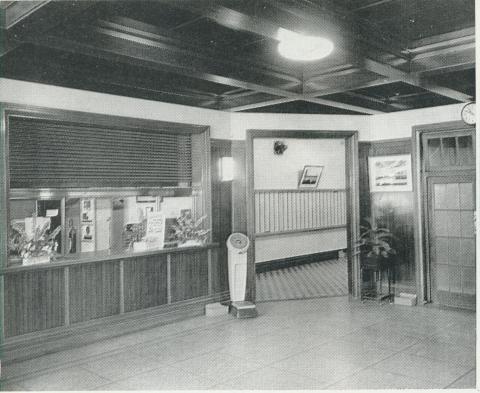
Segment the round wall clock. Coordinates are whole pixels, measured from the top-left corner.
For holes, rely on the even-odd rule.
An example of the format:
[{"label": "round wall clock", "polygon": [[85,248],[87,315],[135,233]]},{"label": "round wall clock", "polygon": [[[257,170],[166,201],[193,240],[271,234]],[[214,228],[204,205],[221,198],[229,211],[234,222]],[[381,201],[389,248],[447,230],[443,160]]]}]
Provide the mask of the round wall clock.
[{"label": "round wall clock", "polygon": [[472,125],[476,124],[476,109],[475,102],[472,102],[468,103],[462,108],[461,113],[462,120],[468,125]]}]

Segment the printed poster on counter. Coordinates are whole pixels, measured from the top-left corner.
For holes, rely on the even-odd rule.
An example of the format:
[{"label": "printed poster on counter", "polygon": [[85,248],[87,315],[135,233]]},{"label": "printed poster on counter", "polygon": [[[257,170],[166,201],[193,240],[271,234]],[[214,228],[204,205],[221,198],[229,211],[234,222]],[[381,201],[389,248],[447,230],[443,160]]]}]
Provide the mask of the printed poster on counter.
[{"label": "printed poster on counter", "polygon": [[147,248],[151,249],[162,248],[164,247],[165,227],[165,214],[161,212],[148,212],[147,218],[147,222],[146,233],[145,239],[147,243]]}]

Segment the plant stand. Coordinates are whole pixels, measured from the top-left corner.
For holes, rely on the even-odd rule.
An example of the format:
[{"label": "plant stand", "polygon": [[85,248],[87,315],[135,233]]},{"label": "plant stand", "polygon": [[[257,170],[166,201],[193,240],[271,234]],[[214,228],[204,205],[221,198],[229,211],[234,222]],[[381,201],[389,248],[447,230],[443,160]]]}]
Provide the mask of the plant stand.
[{"label": "plant stand", "polygon": [[[362,284],[361,295],[361,300],[375,300],[377,301],[392,300],[393,296],[391,292],[392,272],[391,268],[388,266],[383,266],[378,263],[374,264],[366,264],[361,266],[361,280]],[[384,275],[387,279],[387,289],[386,294],[384,291]],[[367,287],[365,279],[368,279],[368,285]]]}]

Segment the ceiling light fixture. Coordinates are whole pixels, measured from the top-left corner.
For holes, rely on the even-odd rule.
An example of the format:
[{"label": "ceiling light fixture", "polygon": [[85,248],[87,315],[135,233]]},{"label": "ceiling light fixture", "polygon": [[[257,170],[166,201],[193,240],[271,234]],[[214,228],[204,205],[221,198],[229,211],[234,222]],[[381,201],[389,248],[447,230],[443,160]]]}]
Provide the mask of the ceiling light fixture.
[{"label": "ceiling light fixture", "polygon": [[309,36],[298,33],[281,28],[279,28],[277,37],[279,41],[278,48],[279,54],[288,59],[298,61],[312,61],[319,60],[326,57],[331,54],[334,48],[334,44],[329,40],[323,37]]}]

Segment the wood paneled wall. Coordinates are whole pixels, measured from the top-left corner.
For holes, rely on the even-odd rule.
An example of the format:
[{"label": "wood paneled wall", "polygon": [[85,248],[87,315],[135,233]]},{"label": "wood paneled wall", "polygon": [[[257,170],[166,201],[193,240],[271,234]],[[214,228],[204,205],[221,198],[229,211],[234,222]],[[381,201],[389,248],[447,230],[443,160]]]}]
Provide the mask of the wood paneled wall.
[{"label": "wood paneled wall", "polygon": [[323,189],[303,190],[294,189],[290,190],[255,190],[255,234],[259,235],[306,231],[311,231],[316,229],[337,228],[346,226],[346,194],[345,190],[333,190]]},{"label": "wood paneled wall", "polygon": [[124,294],[125,302],[125,312],[128,312],[161,305],[168,303],[167,284],[167,255],[159,255],[146,258],[137,258],[124,261],[124,281],[129,284],[125,288]]},{"label": "wood paneled wall", "polygon": [[171,267],[171,296],[172,302],[177,302],[207,295],[209,290],[207,250],[200,252],[196,252],[172,254]]},{"label": "wood paneled wall", "polygon": [[235,169],[234,176],[234,180],[232,184],[232,198],[233,202],[232,211],[232,220],[233,218],[232,228],[233,232],[238,232],[247,233],[247,211],[246,180],[247,175],[246,172],[246,145],[245,141],[232,141],[232,156],[234,160]]},{"label": "wood paneled wall", "polygon": [[6,277],[5,282],[4,302],[5,306],[4,329],[4,336],[9,337],[61,326],[64,324],[65,314],[65,288],[64,273],[63,269],[50,269],[48,270],[17,272]]},{"label": "wood paneled wall", "polygon": [[[201,301],[205,303],[227,299],[228,295],[225,288],[228,275],[224,261],[217,254],[218,248],[215,244],[209,246],[181,249],[163,250],[156,254],[151,254],[87,262],[71,262],[58,266],[49,265],[7,268],[2,275],[5,285],[5,323],[4,336],[8,338],[45,330],[139,310],[163,306],[170,308],[165,312],[172,312],[178,303],[177,309],[185,314],[185,303]],[[159,310],[159,318],[163,311]]]},{"label": "wood paneled wall", "polygon": [[112,262],[83,264],[69,267],[69,301],[70,305],[69,310],[70,314],[69,323],[75,323],[108,316],[120,313],[120,272],[119,261],[110,261]]},{"label": "wood paneled wall", "polygon": [[220,169],[218,164],[221,157],[232,157],[232,140],[227,140],[211,139],[211,164],[212,206],[212,241],[219,244],[218,254],[214,256],[219,260],[213,264],[212,273],[212,277],[214,281],[214,291],[224,291],[228,290],[228,259],[226,243],[227,238],[232,232],[232,195],[233,181],[221,181],[221,176]]},{"label": "wood paneled wall", "polygon": [[397,267],[395,273],[395,288],[396,292],[404,291],[412,293],[416,293],[415,260],[414,227],[414,197],[413,192],[381,192],[369,193],[368,156],[383,156],[399,154],[412,154],[412,145],[411,138],[406,139],[391,140],[376,142],[359,142],[360,193],[360,208],[361,218],[371,216],[375,218],[377,222],[391,230],[395,237],[393,245],[397,252]]}]

